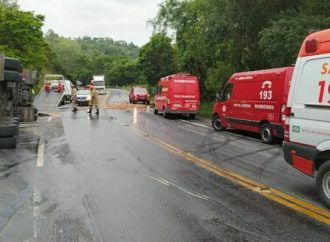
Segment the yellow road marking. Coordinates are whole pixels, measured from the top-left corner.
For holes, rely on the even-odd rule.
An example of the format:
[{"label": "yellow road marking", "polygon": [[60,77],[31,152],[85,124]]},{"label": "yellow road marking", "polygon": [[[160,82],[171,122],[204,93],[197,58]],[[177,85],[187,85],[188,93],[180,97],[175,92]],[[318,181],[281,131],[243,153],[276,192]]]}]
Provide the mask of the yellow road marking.
[{"label": "yellow road marking", "polygon": [[44,155],[45,147],[44,143],[42,143],[40,142],[38,147],[37,162],[37,167],[43,167],[44,165]]},{"label": "yellow road marking", "polygon": [[217,166],[211,161],[199,158],[190,153],[183,150],[160,139],[150,135],[134,127],[130,126],[130,128],[140,135],[147,139],[152,141],[167,150],[181,157],[186,159],[203,168],[217,175],[225,178],[231,181],[257,193],[261,195],[279,203],[287,207],[306,215],[319,221],[325,224],[330,225],[330,214],[329,210],[325,209],[304,201],[292,196],[270,187],[234,172],[221,168]]},{"label": "yellow road marking", "polygon": [[57,118],[60,117],[60,113],[58,112],[51,112],[47,114],[53,118]]}]

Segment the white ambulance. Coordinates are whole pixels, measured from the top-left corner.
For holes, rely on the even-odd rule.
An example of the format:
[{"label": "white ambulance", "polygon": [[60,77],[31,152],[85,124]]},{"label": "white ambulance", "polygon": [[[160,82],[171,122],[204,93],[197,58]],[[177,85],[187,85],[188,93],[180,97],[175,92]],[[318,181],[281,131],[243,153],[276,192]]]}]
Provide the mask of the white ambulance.
[{"label": "white ambulance", "polygon": [[310,34],[304,41],[297,60],[292,79],[290,88],[286,113],[284,152],[285,160],[294,167],[304,173],[312,177],[316,177],[316,185],[321,198],[327,207],[330,207],[330,29]]}]

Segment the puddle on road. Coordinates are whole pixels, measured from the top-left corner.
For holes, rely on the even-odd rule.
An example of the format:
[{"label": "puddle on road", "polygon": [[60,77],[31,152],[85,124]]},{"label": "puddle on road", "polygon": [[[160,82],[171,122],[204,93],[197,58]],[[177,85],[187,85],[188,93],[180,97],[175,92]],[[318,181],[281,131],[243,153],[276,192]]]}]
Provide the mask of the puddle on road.
[{"label": "puddle on road", "polygon": [[29,162],[34,162],[36,158],[37,151],[39,138],[35,136],[30,136],[32,137],[19,137],[17,141],[17,145],[16,149],[4,149],[0,150],[0,179],[2,180],[7,178],[11,175],[18,171],[17,170],[16,167],[24,163]]}]

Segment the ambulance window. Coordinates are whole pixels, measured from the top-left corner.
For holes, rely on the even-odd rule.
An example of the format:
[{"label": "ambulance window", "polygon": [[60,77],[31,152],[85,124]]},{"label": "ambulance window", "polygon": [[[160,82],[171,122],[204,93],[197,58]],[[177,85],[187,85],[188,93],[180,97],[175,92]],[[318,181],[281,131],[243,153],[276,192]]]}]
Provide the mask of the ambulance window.
[{"label": "ambulance window", "polygon": [[233,84],[231,83],[229,84],[225,87],[225,88],[223,92],[222,99],[224,101],[228,100],[229,99],[230,99],[233,87]]}]

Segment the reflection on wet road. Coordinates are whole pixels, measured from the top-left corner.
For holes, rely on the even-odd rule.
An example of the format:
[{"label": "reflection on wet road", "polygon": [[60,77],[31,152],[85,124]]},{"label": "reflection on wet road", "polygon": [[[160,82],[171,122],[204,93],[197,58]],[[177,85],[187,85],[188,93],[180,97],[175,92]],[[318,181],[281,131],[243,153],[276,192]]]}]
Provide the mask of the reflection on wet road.
[{"label": "reflection on wet road", "polygon": [[[213,161],[217,165],[321,206],[314,193],[313,183],[297,173],[283,162],[281,146],[268,146],[239,134],[229,133],[215,133],[199,122],[200,126],[176,119],[166,120],[149,112],[146,106],[133,109],[103,109],[99,116],[89,116],[83,109],[75,114],[68,109],[50,117],[41,117],[37,124],[21,128],[19,146],[16,151],[0,150],[0,241],[289,241],[328,241],[330,233],[329,227],[309,217],[290,209],[249,190],[202,167],[187,158],[185,152],[201,159]],[[111,91],[118,97],[110,99],[110,104],[116,100],[120,103],[127,97],[123,91]]]}]

